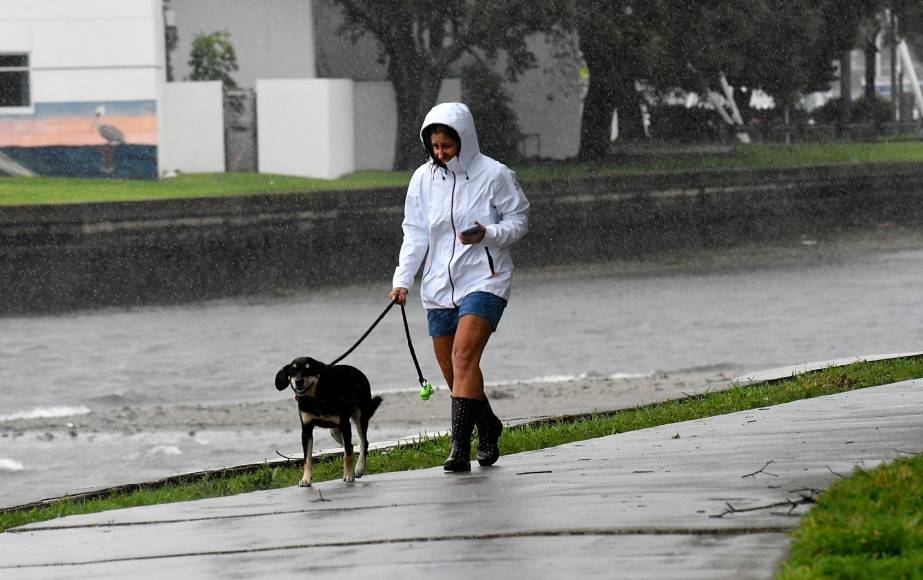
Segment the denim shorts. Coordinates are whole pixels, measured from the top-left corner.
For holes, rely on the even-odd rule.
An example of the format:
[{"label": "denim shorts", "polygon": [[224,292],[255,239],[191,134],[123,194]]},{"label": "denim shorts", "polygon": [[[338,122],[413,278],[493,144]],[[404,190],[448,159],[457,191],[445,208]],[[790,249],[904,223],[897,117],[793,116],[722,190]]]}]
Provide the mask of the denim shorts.
[{"label": "denim shorts", "polygon": [[488,292],[477,291],[466,295],[461,301],[459,307],[450,309],[431,309],[427,310],[428,327],[430,336],[447,336],[455,334],[460,316],[468,314],[474,314],[486,320],[490,323],[492,331],[496,330],[503,312],[507,304],[506,300]]}]

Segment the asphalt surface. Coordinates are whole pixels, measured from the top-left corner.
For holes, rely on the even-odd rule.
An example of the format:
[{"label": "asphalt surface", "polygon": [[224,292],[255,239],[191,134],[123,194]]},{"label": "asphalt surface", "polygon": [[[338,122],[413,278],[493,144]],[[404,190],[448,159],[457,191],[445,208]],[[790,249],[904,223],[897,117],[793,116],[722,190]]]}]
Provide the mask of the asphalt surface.
[{"label": "asphalt surface", "polygon": [[[587,576],[597,578],[772,578],[787,552],[789,533],[823,488],[858,467],[869,468],[908,454],[923,452],[923,381],[916,380],[654,428],[504,457],[492,468],[473,467],[471,474],[445,474],[441,468],[384,474],[369,474],[352,485],[338,481],[197,501],[121,510],[38,523],[0,534],[0,578],[286,578],[290,577],[457,578],[547,578]],[[779,377],[810,364],[775,371]]]}]

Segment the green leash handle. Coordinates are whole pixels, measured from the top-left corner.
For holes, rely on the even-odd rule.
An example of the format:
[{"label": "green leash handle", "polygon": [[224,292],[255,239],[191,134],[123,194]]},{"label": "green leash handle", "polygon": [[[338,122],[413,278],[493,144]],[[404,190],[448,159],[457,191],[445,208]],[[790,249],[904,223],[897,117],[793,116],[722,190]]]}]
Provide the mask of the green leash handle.
[{"label": "green leash handle", "polygon": [[432,386],[429,382],[424,382],[421,387],[420,398],[425,401],[428,401],[430,397],[434,390]]}]

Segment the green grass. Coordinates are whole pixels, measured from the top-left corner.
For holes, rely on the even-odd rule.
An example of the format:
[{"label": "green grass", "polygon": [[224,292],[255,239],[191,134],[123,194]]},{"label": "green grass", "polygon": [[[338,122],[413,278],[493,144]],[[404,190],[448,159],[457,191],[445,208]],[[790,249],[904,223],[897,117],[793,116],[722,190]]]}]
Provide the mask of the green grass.
[{"label": "green grass", "polygon": [[313,179],[269,174],[243,173],[206,174],[184,174],[174,178],[157,181],[147,180],[62,178],[36,178],[10,177],[0,178],[0,205],[24,205],[124,201],[225,196],[245,194],[299,192],[352,189],[366,189],[375,187],[406,186],[410,172],[362,171],[334,180]]},{"label": "green grass", "polygon": [[837,482],[822,494],[818,502],[802,521],[795,533],[789,558],[780,575],[780,580],[800,580],[826,578],[847,579],[923,579],[923,456],[918,455],[893,462],[872,470],[861,470],[846,479]]},{"label": "green grass", "polygon": [[547,164],[521,168],[516,171],[525,182],[531,179],[548,179],[589,174],[606,175],[623,175],[662,172],[675,172],[709,170],[756,169],[874,163],[894,163],[923,162],[923,142],[896,141],[892,142],[858,143],[802,144],[789,145],[769,144],[736,145],[726,152],[696,153],[694,149],[648,153],[642,148],[635,154],[625,155],[621,162],[589,165],[572,162]]},{"label": "green grass", "polygon": [[[201,174],[184,174],[174,178],[157,181],[65,178],[0,178],[0,205],[56,204],[223,196],[247,194],[362,189],[381,187],[405,187],[410,177],[410,171],[360,171],[335,180],[326,180],[253,173]],[[865,163],[898,163],[923,161],[923,143],[914,141],[780,145],[759,144],[732,147],[728,152],[696,153],[692,151],[680,152],[639,147],[636,154],[623,155],[621,160],[591,165],[574,162],[525,163],[515,166],[520,177],[524,182],[589,175],[613,175],[700,170],[748,169]]]},{"label": "green grass", "polygon": [[[500,442],[504,454],[528,451],[655,426],[722,414],[915,378],[923,377],[923,356],[888,361],[866,362],[799,375],[788,379],[750,386],[735,385],[726,390],[609,413],[556,420],[505,430]],[[107,493],[92,499],[70,499],[37,508],[0,512],[0,531],[26,524],[75,514],[92,513],[113,509],[231,495],[246,492],[295,485],[302,475],[300,466],[261,465],[250,472],[231,474],[213,473],[157,487]],[[367,468],[371,474],[439,466],[448,453],[450,443],[446,437],[424,438],[412,445],[369,453]],[[338,479],[342,472],[341,459],[335,458],[315,464],[314,481]]]}]

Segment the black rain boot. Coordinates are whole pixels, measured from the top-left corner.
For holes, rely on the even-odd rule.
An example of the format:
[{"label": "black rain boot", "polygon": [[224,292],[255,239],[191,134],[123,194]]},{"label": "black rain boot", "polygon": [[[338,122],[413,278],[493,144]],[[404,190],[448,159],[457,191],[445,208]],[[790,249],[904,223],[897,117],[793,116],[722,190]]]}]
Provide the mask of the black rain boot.
[{"label": "black rain boot", "polygon": [[445,471],[452,472],[470,471],[471,467],[470,462],[471,438],[474,426],[480,414],[483,405],[483,401],[467,398],[452,398],[452,444],[450,454],[443,465]]},{"label": "black rain boot", "polygon": [[477,460],[481,466],[489,466],[494,464],[500,458],[500,450],[498,444],[499,439],[503,430],[503,423],[494,413],[491,408],[489,402],[485,397],[481,413],[477,422],[478,437]]}]

